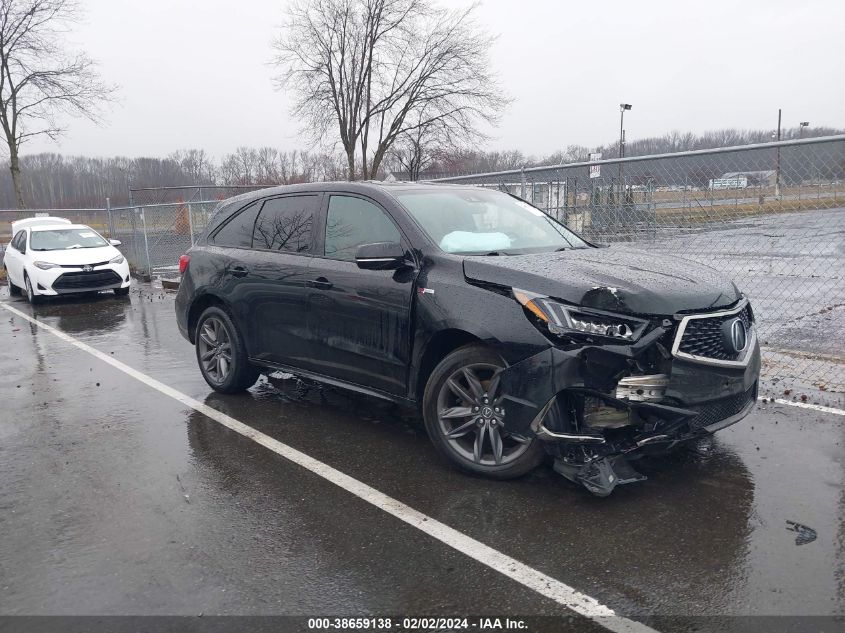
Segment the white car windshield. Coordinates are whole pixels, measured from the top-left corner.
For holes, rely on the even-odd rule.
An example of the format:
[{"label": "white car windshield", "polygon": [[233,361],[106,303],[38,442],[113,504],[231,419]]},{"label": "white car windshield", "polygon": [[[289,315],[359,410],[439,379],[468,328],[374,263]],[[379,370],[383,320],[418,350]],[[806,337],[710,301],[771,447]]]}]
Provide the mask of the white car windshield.
[{"label": "white car windshield", "polygon": [[107,241],[90,228],[71,228],[64,229],[32,231],[30,241],[31,249],[35,251],[49,251],[101,247],[109,245]]},{"label": "white car windshield", "polygon": [[583,248],[590,246],[559,222],[530,204],[502,192],[479,189],[457,189],[453,191],[408,190],[394,194],[427,233],[442,250],[449,253],[469,255],[511,255]]}]

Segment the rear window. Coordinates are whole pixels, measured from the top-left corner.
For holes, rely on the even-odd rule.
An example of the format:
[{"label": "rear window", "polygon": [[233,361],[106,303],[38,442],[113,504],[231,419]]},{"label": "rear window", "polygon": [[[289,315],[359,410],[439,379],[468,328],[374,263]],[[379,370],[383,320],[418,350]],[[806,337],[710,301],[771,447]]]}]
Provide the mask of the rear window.
[{"label": "rear window", "polygon": [[95,248],[107,246],[108,242],[92,229],[87,228],[78,228],[32,231],[30,239],[30,246],[33,251],[40,251],[67,250],[85,248]]},{"label": "rear window", "polygon": [[265,202],[258,217],[253,234],[253,248],[300,253],[306,253],[311,249],[312,230],[318,197],[314,195],[299,195],[270,199]]}]

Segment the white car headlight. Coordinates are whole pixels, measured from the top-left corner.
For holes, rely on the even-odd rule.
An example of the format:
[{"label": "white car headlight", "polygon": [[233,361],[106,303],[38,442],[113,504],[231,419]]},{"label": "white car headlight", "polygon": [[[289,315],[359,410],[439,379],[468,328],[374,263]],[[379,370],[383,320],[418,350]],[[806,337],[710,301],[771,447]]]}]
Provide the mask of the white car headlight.
[{"label": "white car headlight", "polygon": [[110,260],[109,261],[110,264],[122,264],[124,261],[124,257],[122,254],[115,257]]},{"label": "white car headlight", "polygon": [[42,261],[36,261],[32,263],[36,267],[43,270],[48,270],[53,268],[60,267],[60,265]]}]

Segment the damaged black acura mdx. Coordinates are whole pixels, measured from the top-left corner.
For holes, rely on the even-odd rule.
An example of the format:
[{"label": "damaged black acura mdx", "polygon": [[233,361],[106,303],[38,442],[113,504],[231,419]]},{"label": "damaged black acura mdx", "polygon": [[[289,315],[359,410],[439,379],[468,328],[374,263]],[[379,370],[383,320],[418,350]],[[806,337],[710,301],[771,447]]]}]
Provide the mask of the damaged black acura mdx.
[{"label": "damaged black acura mdx", "polygon": [[739,421],[755,405],[760,363],[754,316],[749,302],[730,280],[709,266],[622,246],[595,247],[534,206],[505,193],[473,187],[409,183],[323,183],[265,189],[222,202],[201,239],[179,262],[183,275],[175,306],[181,333],[194,345],[201,372],[212,389],[231,394],[251,387],[263,371],[282,369],[308,378],[421,408],[426,429],[438,451],[467,471],[501,479],[523,475],[551,454],[557,472],[602,496],[617,485],[643,479],[630,463],[644,454],[668,450]]}]

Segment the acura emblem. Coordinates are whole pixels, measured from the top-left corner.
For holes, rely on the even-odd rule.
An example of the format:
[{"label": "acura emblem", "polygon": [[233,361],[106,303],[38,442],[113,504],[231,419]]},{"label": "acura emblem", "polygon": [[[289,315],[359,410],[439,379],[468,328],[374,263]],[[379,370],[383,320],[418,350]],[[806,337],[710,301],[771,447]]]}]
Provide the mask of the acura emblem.
[{"label": "acura emblem", "polygon": [[730,322],[729,336],[730,346],[734,353],[740,353],[747,347],[747,332],[745,324],[741,319],[737,318]]},{"label": "acura emblem", "polygon": [[89,272],[93,271],[93,266],[91,265],[84,265],[81,269],[85,272]]}]

